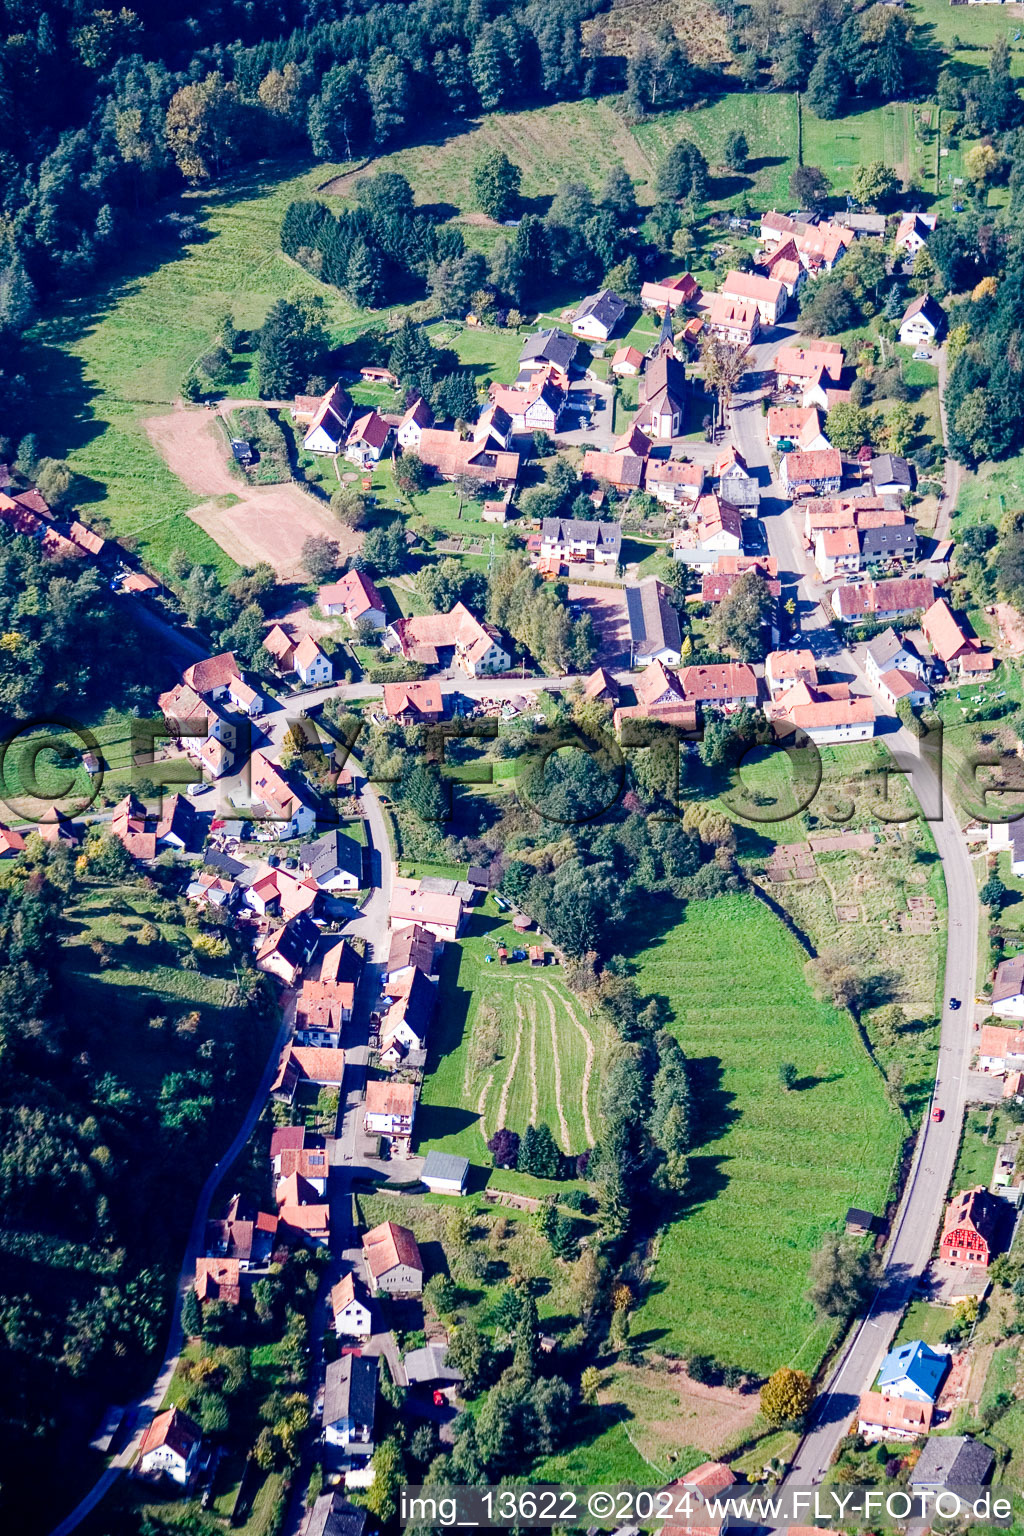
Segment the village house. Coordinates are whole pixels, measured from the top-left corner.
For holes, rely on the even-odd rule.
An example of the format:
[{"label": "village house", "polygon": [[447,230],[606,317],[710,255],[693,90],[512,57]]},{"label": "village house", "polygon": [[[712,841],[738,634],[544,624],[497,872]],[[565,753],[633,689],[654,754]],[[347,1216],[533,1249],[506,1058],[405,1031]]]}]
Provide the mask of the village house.
[{"label": "village house", "polygon": [[718,493],[722,500],[739,509],[757,509],[760,498],[760,490],[756,478],[749,473],[745,459],[734,446],[730,445],[716,458],[713,468],[714,476],[718,483]]},{"label": "village house", "polygon": [[813,495],[822,496],[838,492],[842,482],[842,462],[840,452],[832,447],[822,450],[807,452],[797,449],[783,455],[780,464],[780,478],[783,488],[793,496]]},{"label": "village house", "polygon": [[777,727],[790,727],[804,732],[811,740],[820,745],[870,739],[875,733],[875,709],[870,697],[852,694],[847,683],[821,684],[800,681],[788,688],[768,711],[769,717]]},{"label": "village house", "polygon": [[278,1159],[279,1165],[275,1191],[278,1204],[298,1204],[311,1202],[314,1196],[323,1199],[326,1194],[329,1174],[329,1161],[326,1148],[323,1144],[281,1151]]},{"label": "village house", "polygon": [[870,1391],[861,1395],[858,1410],[858,1433],[869,1442],[911,1440],[928,1434],[932,1421],[933,1407],[931,1403]]},{"label": "village house", "polygon": [[240,1269],[239,1261],[235,1258],[212,1256],[198,1256],[196,1260],[194,1291],[200,1302],[220,1301],[229,1306],[237,1307],[241,1300]]},{"label": "village house", "polygon": [[922,1403],[934,1403],[949,1363],[949,1357],[936,1351],[922,1341],[918,1340],[898,1345],[885,1356],[879,1373],[877,1388],[884,1396],[897,1397]]},{"label": "village house", "polygon": [[788,689],[801,682],[813,685],[817,684],[817,670],[812,652],[806,648],[789,651],[773,651],[765,657],[765,681],[771,699],[775,700]]},{"label": "village house", "polygon": [[317,603],[324,616],[328,618],[343,616],[354,631],[360,623],[370,624],[377,629],[384,629],[386,621],[384,601],[374,584],[365,573],[352,569],[337,581],[319,587]]},{"label": "village house", "polygon": [[743,575],[753,572],[762,578],[772,596],[778,599],[781,594],[781,584],[777,577],[777,560],[770,556],[747,556],[735,554],[724,554],[719,556],[715,569],[702,574],[701,601],[713,604],[720,603],[730,592]]},{"label": "village house", "polygon": [[734,270],[727,273],[719,292],[728,300],[744,304],[756,304],[760,325],[774,327],[786,312],[788,300],[786,289],[780,281],[751,272],[742,273]]},{"label": "village house", "polygon": [[909,1488],[917,1496],[929,1493],[935,1495],[942,1491],[955,1493],[964,1500],[975,1496],[990,1475],[995,1461],[995,1455],[988,1445],[970,1436],[936,1435],[927,1440],[909,1478]]},{"label": "village house", "polygon": [[904,700],[914,709],[922,708],[930,704],[932,697],[931,689],[916,673],[896,668],[881,673],[877,679],[877,687],[888,705],[894,710],[900,701]]},{"label": "village house", "polygon": [[281,771],[262,751],[256,750],[251,754],[249,792],[254,806],[262,807],[268,820],[275,822],[278,838],[284,840],[308,834],[314,829],[316,822],[316,810],[303,796],[303,790],[290,784]]},{"label": "village house", "polygon": [[470,1164],[468,1158],[454,1154],[441,1152],[432,1148],[427,1154],[421,1173],[421,1180],[432,1193],[440,1193],[461,1197],[466,1191]]},{"label": "village house", "polygon": [[201,1433],[197,1425],[176,1406],[154,1417],[143,1433],[139,1448],[139,1470],[146,1477],[165,1477],[183,1488],[189,1484],[197,1468],[202,1441]]},{"label": "village house", "polygon": [[397,441],[403,450],[408,449],[415,451],[419,446],[422,432],[434,426],[433,413],[425,400],[421,396],[407,410],[401,420],[396,432]]},{"label": "village house", "polygon": [[389,919],[391,926],[396,929],[405,925],[414,924],[431,932],[435,938],[443,942],[453,941],[457,938],[463,919],[463,903],[460,896],[422,890],[419,880],[396,877],[393,882]]},{"label": "village house", "polygon": [[915,561],[917,550],[917,532],[915,523],[910,518],[900,523],[888,520],[875,526],[866,526],[858,530],[860,545],[861,564],[866,565],[897,560],[911,562]]},{"label": "village house", "polygon": [[388,718],[406,727],[439,721],[443,715],[443,699],[439,680],[433,679],[414,683],[386,683],[383,687],[383,701],[384,711]]},{"label": "village house", "polygon": [[[423,1051],[436,1004],[436,990],[428,974],[416,967],[400,987],[400,994],[384,1014],[380,1026],[380,1057],[382,1065],[391,1067],[400,1065],[410,1050]],[[384,1060],[390,1050],[394,1059]]]},{"label": "village house", "polygon": [[342,449],[354,412],[352,402],[340,382],[336,382],[320,400],[312,400],[307,397],[298,397],[292,408],[292,416],[296,421],[309,423],[303,438],[303,449],[314,453],[337,456]]},{"label": "village house", "polygon": [[573,518],[543,518],[541,526],[541,542],[540,555],[543,560],[554,558],[569,563],[617,564],[621,554],[622,530],[620,523]]},{"label": "village house", "polygon": [[330,1239],[330,1209],[328,1204],[283,1204],[279,1212],[279,1230],[282,1241],[288,1245],[299,1243],[312,1248],[326,1248]]},{"label": "village house", "polygon": [[640,381],[639,396],[639,412],[634,421],[651,439],[665,441],[681,434],[685,417],[685,367],[672,353],[663,346],[648,365]]},{"label": "village house", "polygon": [[12,857],[25,851],[25,838],[20,834],[5,826],[0,826],[0,858]]},{"label": "village house", "polygon": [[869,581],[837,587],[832,596],[832,609],[841,622],[855,623],[865,619],[884,620],[904,617],[919,611],[926,611],[935,600],[936,592],[934,584],[929,578],[912,576],[874,582]]},{"label": "village house", "polygon": [[858,571],[860,567],[860,540],[856,529],[852,527],[817,530],[814,540],[814,555],[816,570],[823,581]]},{"label": "village house", "polygon": [[924,672],[924,664],[911,645],[900,637],[893,628],[888,628],[868,642],[865,654],[865,667],[869,680],[877,683],[882,674],[894,669],[912,673],[920,677]]},{"label": "village house", "polygon": [[317,1085],[339,1087],[344,1075],[344,1051],[335,1048],[319,1046],[300,1046],[289,1042],[280,1059],[277,1074],[271,1086],[271,1095],[283,1102],[292,1103],[299,1084],[308,1083]]},{"label": "village house", "polygon": [[360,888],[362,881],[363,850],[361,846],[352,838],[335,827],[313,842],[302,846],[297,853],[300,870],[321,890],[333,893],[339,891],[353,891]]},{"label": "village house", "polygon": [[[162,848],[168,847],[183,850],[193,846],[200,841],[196,812],[190,801],[183,795],[175,794],[163,801],[158,816],[150,815],[143,804],[130,791],[112,812],[109,828],[111,835],[118,838],[134,858],[152,860]],[[19,839],[23,849],[25,840]]]},{"label": "village house", "polygon": [[333,678],[333,664],[311,635],[305,634],[296,646],[294,656],[294,668],[303,684],[309,687],[321,687],[329,683]]},{"label": "village house", "polygon": [[612,357],[611,372],[621,377],[636,376],[641,372],[644,361],[644,354],[635,347],[629,345],[618,348]]},{"label": "village house", "polygon": [[294,1020],[294,1039],[297,1045],[311,1047],[339,1048],[343,1025],[351,1019],[354,1002],[355,981],[329,981],[308,979],[303,981],[296,998]]},{"label": "village house", "polygon": [[518,453],[501,451],[493,447],[486,441],[464,440],[454,431],[438,429],[425,429],[422,433],[417,453],[421,461],[443,479],[454,480],[464,477],[477,481],[482,485],[513,486],[518,479],[520,458]]},{"label": "village house", "polygon": [[906,459],[897,455],[885,453],[872,457],[868,465],[868,471],[875,496],[895,496],[901,499],[913,490],[914,484],[913,468]]},{"label": "village house", "polygon": [[915,257],[926,245],[937,224],[937,215],[914,211],[903,216],[898,226],[894,243],[896,250],[902,250],[911,258]]},{"label": "village house", "polygon": [[322,1419],[324,1441],[329,1446],[339,1447],[351,1455],[368,1458],[374,1450],[373,1437],[377,1383],[378,1360],[376,1356],[346,1353],[326,1366]]},{"label": "village house", "polygon": [[369,468],[380,460],[390,437],[392,429],[374,409],[360,417],[352,424],[346,439],[345,455],[348,460],[365,469]]},{"label": "village house", "polygon": [[757,304],[751,300],[729,298],[722,292],[713,296],[705,318],[706,325],[711,334],[735,346],[751,346],[760,332],[760,317]]},{"label": "village house", "polygon": [[788,299],[793,299],[800,291],[807,279],[807,272],[801,261],[795,241],[791,238],[776,247],[771,253],[763,252],[759,268],[771,279],[781,284]]},{"label": "village house", "polygon": [[[482,409],[472,429],[471,435],[474,442],[493,449],[508,450],[513,433],[513,421],[520,413],[515,405],[511,412],[499,403],[492,402]],[[525,392],[517,392],[522,400]]]},{"label": "village house", "polygon": [[678,613],[671,601],[669,588],[655,577],[644,578],[638,585],[626,585],[623,589],[630,632],[631,665],[644,667],[655,661],[668,665],[677,665],[680,659],[682,639]]},{"label": "village house", "polygon": [[821,341],[807,347],[794,345],[780,348],[776,355],[775,364],[777,386],[780,391],[798,393],[804,407],[817,407],[827,411],[833,402],[832,395],[841,385],[844,362],[843,348],[839,343]]},{"label": "village house", "polygon": [[382,1291],[395,1296],[419,1295],[423,1292],[424,1266],[413,1232],[407,1228],[388,1221],[367,1232],[362,1239],[363,1253],[367,1268],[371,1293]]},{"label": "village house", "polygon": [[263,648],[273,660],[276,670],[283,674],[293,672],[296,646],[296,641],[281,625],[275,623],[264,633]]},{"label": "village house", "polygon": [[940,1258],[943,1262],[971,1270],[987,1269],[992,1261],[1001,1200],[980,1185],[954,1196],[947,1209],[939,1247]]},{"label": "village house", "polygon": [[684,697],[688,700],[700,705],[704,711],[729,713],[745,705],[756,707],[758,691],[757,679],[751,668],[742,662],[683,667],[678,674]]},{"label": "village house", "polygon": [[976,637],[968,635],[953,613],[944,597],[938,597],[923,615],[921,629],[935,656],[955,675],[962,670],[975,671],[991,670],[996,661]]},{"label": "village house", "polygon": [[[619,685],[613,674],[604,667],[597,667],[588,677],[584,686],[584,696],[587,700],[603,702],[613,704],[619,699]],[[472,869],[469,877],[472,882]]]},{"label": "village house", "polygon": [[[636,704],[615,708],[613,722],[615,731],[621,733],[624,721],[650,721],[669,724],[687,732],[695,732],[697,724],[697,707],[694,701],[686,699],[676,674],[668,671],[660,660],[654,660],[633,682]],[[628,745],[631,738],[628,729],[624,739]]]},{"label": "village house", "polygon": [[626,304],[612,291],[605,289],[584,299],[576,311],[572,324],[573,335],[589,341],[606,342],[624,315]]},{"label": "village house", "polygon": [[448,669],[457,664],[468,676],[474,677],[505,672],[511,664],[511,656],[499,642],[499,631],[475,617],[460,601],[449,613],[420,615],[396,620],[385,632],[384,646],[390,651],[400,653],[404,659]]},{"label": "village house", "polygon": [[237,1262],[240,1272],[262,1267],[268,1260],[274,1247],[279,1223],[277,1215],[258,1210],[255,1205],[237,1194],[230,1201],[223,1218],[207,1221],[205,1247],[209,1255],[230,1259]]},{"label": "village house", "polygon": [[938,302],[927,293],[914,298],[906,309],[899,326],[899,339],[901,344],[918,346],[922,344],[935,341],[941,334],[945,325],[945,314]]},{"label": "village house", "polygon": [[978,1050],[977,1065],[979,1071],[1001,1077],[1007,1071],[1014,1072],[1024,1069],[1024,1030],[1016,1030],[1000,1026],[984,1025],[981,1030]]},{"label": "village house", "polygon": [[317,902],[318,892],[315,883],[302,879],[283,867],[267,867],[243,891],[243,902],[260,916],[281,915],[286,921],[305,912],[312,912]]},{"label": "village house", "polygon": [[705,482],[705,471],[703,466],[695,462],[670,459],[649,459],[646,465],[645,490],[660,502],[669,506],[694,506],[700,498]]},{"label": "village house", "polygon": [[817,408],[797,406],[776,406],[769,409],[767,418],[769,442],[774,449],[783,444],[789,445],[786,450],[797,449],[804,452],[816,452],[828,449],[832,446],[822,430],[820,413]]},{"label": "village house", "polygon": [[258,947],[255,960],[256,968],[275,977],[289,988],[295,984],[303,968],[315,951],[320,932],[305,913],[287,924],[268,933]]},{"label": "village house", "polygon": [[563,385],[568,385],[570,371],[576,359],[580,341],[558,328],[547,328],[527,336],[521,349],[518,364],[520,373],[553,372]]},{"label": "village house", "polygon": [[802,264],[811,276],[833,270],[855,238],[854,231],[828,221],[823,221],[814,227],[806,226],[793,235],[793,241]]},{"label": "village house", "polygon": [[616,449],[610,452],[589,449],[585,452],[582,467],[583,475],[593,481],[605,481],[616,490],[631,491],[643,487],[645,474],[645,459],[631,452]]},{"label": "village house", "polygon": [[991,1012],[1003,1017],[1024,1019],[1024,956],[1017,955],[1001,961],[996,969],[989,1005]]},{"label": "village house", "polygon": [[695,303],[700,295],[700,287],[691,274],[687,272],[678,276],[657,281],[646,281],[642,284],[640,298],[643,307],[662,311],[666,309],[673,310],[681,306]]},{"label": "village house", "polygon": [[415,1087],[413,1083],[378,1080],[367,1082],[364,1118],[364,1129],[369,1133],[387,1137],[390,1141],[392,1154],[403,1157],[409,1155],[415,1111]]},{"label": "village house", "polygon": [[556,370],[537,370],[524,376],[511,387],[493,382],[489,389],[490,415],[483,415],[478,423],[481,434],[494,436],[497,442],[514,434],[531,433],[538,430],[555,433],[567,400],[567,387],[561,374]]},{"label": "village house", "polygon": [[[743,541],[742,516],[736,507],[721,499],[716,492],[700,497],[695,509],[697,519],[696,540],[699,548],[710,553],[738,553],[742,551]],[[673,554],[676,559],[684,558],[684,553],[690,546],[680,534],[673,540]]]},{"label": "village house", "polygon": [[369,1338],[372,1331],[371,1312],[363,1285],[358,1281],[354,1271],[350,1271],[331,1289],[330,1298],[334,1328],[338,1337]]},{"label": "village house", "polygon": [[389,995],[398,995],[389,992],[389,988],[406,980],[416,973],[421,973],[429,977],[434,973],[435,935],[429,930],[416,922],[395,930],[391,935],[388,958],[382,970],[382,989]]},{"label": "village house", "polygon": [[223,875],[212,869],[202,869],[190,880],[186,888],[186,898],[201,908],[208,906],[217,909],[226,910],[233,906],[238,894],[238,888],[235,878]]}]

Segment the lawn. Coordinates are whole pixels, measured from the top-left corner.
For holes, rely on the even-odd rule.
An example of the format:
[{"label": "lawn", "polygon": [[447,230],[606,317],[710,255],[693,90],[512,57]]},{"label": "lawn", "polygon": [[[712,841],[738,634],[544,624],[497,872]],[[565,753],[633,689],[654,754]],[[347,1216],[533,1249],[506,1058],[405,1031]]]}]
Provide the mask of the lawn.
[{"label": "lawn", "polygon": [[976,472],[965,476],[961,488],[956,509],[955,532],[960,536],[967,527],[983,521],[998,525],[1007,508],[1016,509],[1024,500],[1024,454],[996,463],[987,462],[980,465]]},{"label": "lawn", "polygon": [[999,1105],[972,1108],[967,1115],[952,1184],[955,1191],[973,1188],[978,1185],[989,1186],[993,1175],[998,1146],[1004,1140],[1011,1121]]},{"label": "lawn", "polygon": [[[744,193],[766,208],[790,206],[789,178],[795,163],[798,136],[796,96],[778,93],[751,95],[728,93],[704,108],[659,114],[638,125],[633,133],[652,164],[656,165],[680,137],[690,138],[701,147],[713,172],[709,195],[716,205],[730,206]],[[751,156],[746,173],[739,175],[724,168],[724,147],[728,135],[739,128],[747,135]]]},{"label": "lawn", "polygon": [[[751,895],[737,895],[689,905],[680,923],[667,914],[636,955],[638,987],[665,999],[673,1014],[672,1026],[694,1068],[701,1119],[700,1143],[691,1156],[692,1188],[688,1212],[663,1233],[634,1332],[655,1349],[706,1354],[761,1374],[786,1364],[814,1371],[831,1337],[833,1326],[818,1324],[806,1299],[810,1258],[825,1232],[838,1228],[849,1205],[883,1210],[905,1125],[886,1105],[880,1074],[865,1053],[849,1017],[815,1000],[804,977],[801,950],[776,918]],[[798,1088],[788,1094],[779,1085],[778,1068],[786,1060],[797,1066]]]},{"label": "lawn", "polygon": [[[320,294],[326,299],[329,326],[336,343],[352,335],[356,313],[340,294],[319,284],[283,256],[277,244],[281,218],[290,200],[310,194],[323,177],[323,166],[306,171],[267,164],[212,193],[185,193],[182,206],[202,222],[202,237],[176,246],[168,235],[133,249],[123,263],[108,268],[108,282],[86,295],[65,300],[59,311],[36,326],[29,351],[39,395],[52,405],[40,428],[41,451],[67,456],[86,486],[81,501],[87,520],[105,519],[116,536],[134,539],[147,562],[165,572],[170,552],[178,547],[230,577],[235,565],[186,514],[198,499],[173,476],[145,435],[144,419],[176,399],[185,370],[211,345],[222,315],[230,310],[240,328],[259,327],[273,301],[289,293]],[[226,392],[244,398],[255,394],[249,368],[238,367]]]},{"label": "lawn", "polygon": [[[598,1098],[601,1071],[608,1043],[606,1026],[588,1016],[562,985],[557,966],[531,967],[524,961],[503,966],[497,960],[498,945],[504,941],[509,950],[535,942],[537,934],[518,935],[489,902],[474,914],[463,942],[445,947],[440,979],[440,998],[417,1121],[419,1151],[433,1147],[465,1155],[475,1164],[490,1167],[485,1140],[503,1125],[522,1132],[528,1124],[547,1123],[563,1151],[579,1153],[593,1145],[599,1127]],[[550,1192],[549,1185],[495,1169],[490,1182],[514,1189]]]},{"label": "lawn", "polygon": [[942,1343],[944,1333],[950,1327],[952,1316],[949,1309],[920,1300],[911,1302],[906,1309],[894,1342],[899,1344],[920,1339],[935,1347]]},{"label": "lawn", "polygon": [[821,168],[829,178],[837,193],[849,190],[854,170],[859,165],[878,160],[895,169],[898,175],[919,172],[923,165],[923,148],[914,142],[913,117],[914,108],[910,104],[899,102],[852,113],[834,121],[819,120],[809,109],[802,113],[803,163]]}]

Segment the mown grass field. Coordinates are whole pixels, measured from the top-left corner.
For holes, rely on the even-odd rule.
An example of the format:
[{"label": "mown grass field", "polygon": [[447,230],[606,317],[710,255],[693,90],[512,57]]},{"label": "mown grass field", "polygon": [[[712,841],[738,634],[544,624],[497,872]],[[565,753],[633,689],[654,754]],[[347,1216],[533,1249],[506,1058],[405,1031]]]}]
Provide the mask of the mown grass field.
[{"label": "mown grass field", "polygon": [[[502,967],[497,960],[498,943],[525,948],[538,934],[517,935],[488,902],[473,915],[465,940],[445,947],[440,980],[441,995],[430,1043],[427,1075],[417,1116],[418,1150],[436,1148],[465,1155],[477,1166],[490,1167],[485,1141],[501,1126],[522,1132],[528,1124],[547,1123],[564,1152],[578,1153],[593,1145],[599,1127],[598,1104],[601,1071],[607,1046],[606,1026],[587,1016],[561,983],[557,966],[531,967],[525,960]],[[524,1188],[523,1176],[494,1170],[491,1182],[515,1189]],[[528,1184],[550,1193],[551,1187],[531,1179]]]},{"label": "mown grass field", "polygon": [[[903,1121],[886,1106],[881,1079],[848,1017],[814,999],[803,973],[803,956],[792,937],[762,904],[747,894],[690,904],[682,921],[670,926],[669,914],[636,955],[638,987],[664,998],[673,1012],[672,1026],[690,1060],[698,1083],[699,1143],[691,1157],[693,1181],[689,1209],[661,1236],[648,1290],[633,1331],[653,1348],[712,1354],[723,1362],[766,1373],[786,1364],[813,1371],[828,1343],[833,1328],[818,1323],[805,1297],[811,1255],[825,1232],[840,1227],[848,1205],[882,1210],[903,1134]],[[779,1086],[778,1067],[787,1060],[796,1066],[799,1086],[788,1094]]]}]

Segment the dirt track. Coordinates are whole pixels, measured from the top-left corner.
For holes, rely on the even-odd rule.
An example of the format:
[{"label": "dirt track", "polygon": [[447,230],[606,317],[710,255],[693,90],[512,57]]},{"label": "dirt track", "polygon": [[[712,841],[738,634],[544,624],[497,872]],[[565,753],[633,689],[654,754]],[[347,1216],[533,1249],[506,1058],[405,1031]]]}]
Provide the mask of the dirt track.
[{"label": "dirt track", "polygon": [[[145,423],[147,434],[173,472],[189,490],[204,498],[188,515],[242,566],[267,561],[284,580],[307,576],[301,562],[301,546],[308,536],[320,533],[338,542],[343,555],[351,553],[359,545],[359,536],[341,525],[326,507],[295,483],[263,487],[248,485],[232,473],[227,460],[228,449],[213,415],[205,410],[179,406],[169,413],[149,418]],[[209,498],[237,496],[237,503],[226,507]]]}]

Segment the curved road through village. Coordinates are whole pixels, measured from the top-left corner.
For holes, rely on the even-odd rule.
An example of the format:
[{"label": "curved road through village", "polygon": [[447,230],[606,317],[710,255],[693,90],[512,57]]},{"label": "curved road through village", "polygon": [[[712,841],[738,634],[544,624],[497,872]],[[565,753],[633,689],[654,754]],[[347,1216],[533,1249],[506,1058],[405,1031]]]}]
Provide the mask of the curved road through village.
[{"label": "curved road through village", "polygon": [[[838,640],[820,604],[824,592],[803,549],[798,519],[773,474],[762,402],[776,351],[796,334],[791,327],[780,327],[770,341],[754,347],[744,389],[735,397],[731,424],[733,441],[761,485],[761,513],[771,554],[776,557],[785,596],[795,599],[801,640],[830,672],[849,681],[856,691],[872,694],[879,713],[878,729],[900,767],[909,773],[919,804],[924,807],[942,864],[948,899],[948,936],[939,1061],[932,1104],[945,1112],[940,1123],[925,1115],[885,1258],[882,1280],[868,1312],[849,1336],[821,1393],[786,1480],[786,1490],[811,1487],[821,1481],[855,1411],[860,1394],[870,1388],[910,1296],[931,1259],[955,1165],[967,1093],[968,1069],[973,1046],[972,1011],[977,960],[978,910],[974,873],[953,802],[941,781],[941,770],[896,719],[885,716],[882,700],[869,686],[859,657]],[[968,1004],[957,1012],[948,1007],[953,996]]]}]

